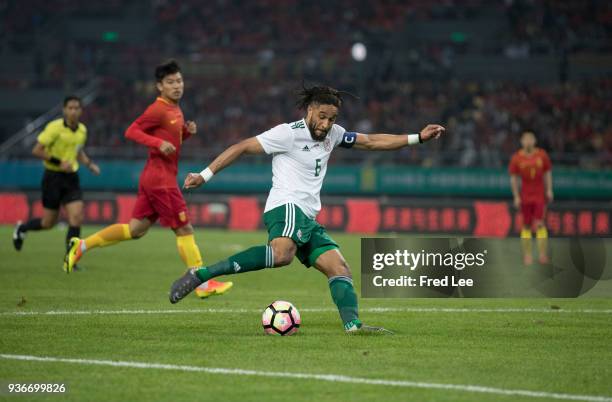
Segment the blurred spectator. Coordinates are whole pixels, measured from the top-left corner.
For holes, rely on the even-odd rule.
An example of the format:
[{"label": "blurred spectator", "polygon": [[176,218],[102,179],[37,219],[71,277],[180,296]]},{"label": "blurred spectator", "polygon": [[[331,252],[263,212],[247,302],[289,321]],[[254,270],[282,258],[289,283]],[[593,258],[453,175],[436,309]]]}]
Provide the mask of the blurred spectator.
[{"label": "blurred spectator", "polygon": [[[473,82],[453,80],[453,65],[458,55],[495,53],[512,58],[528,58],[533,55],[559,53],[567,65],[567,55],[578,51],[609,52],[612,8],[608,2],[567,0],[507,0],[501,4],[478,0],[374,2],[364,0],[312,1],[306,3],[295,0],[281,1],[196,0],[136,2],[128,4],[117,0],[81,2],[77,0],[48,1],[0,2],[0,51],[11,56],[22,55],[31,61],[31,74],[0,76],[0,88],[58,88],[71,91],[96,77],[101,78],[100,92],[84,117],[90,132],[89,146],[97,156],[145,156],[122,137],[126,126],[156,95],[151,76],[153,66],[171,55],[185,64],[186,93],[182,104],[186,117],[195,119],[201,129],[184,156],[201,159],[212,156],[229,144],[275,125],[302,116],[294,107],[293,94],[304,78],[308,82],[323,82],[361,95],[361,100],[347,99],[339,122],[350,129],[398,132],[417,129],[429,122],[446,123],[450,134],[439,143],[418,152],[408,149],[393,155],[364,155],[357,152],[337,153],[340,160],[372,158],[376,161],[433,165],[504,166],[506,157],[518,146],[517,134],[527,128],[536,132],[540,145],[548,150],[555,162],[586,166],[612,166],[612,80],[608,77],[558,84],[526,84],[504,81]],[[400,33],[413,22],[471,21],[475,17],[503,26],[493,45],[461,40],[433,38],[412,45],[400,54],[388,44],[394,34]],[[111,42],[66,36],[59,21],[75,18],[106,18],[111,21],[120,19],[151,24],[145,40]],[[367,38],[373,53],[368,69],[355,67],[347,50],[353,42]]]}]

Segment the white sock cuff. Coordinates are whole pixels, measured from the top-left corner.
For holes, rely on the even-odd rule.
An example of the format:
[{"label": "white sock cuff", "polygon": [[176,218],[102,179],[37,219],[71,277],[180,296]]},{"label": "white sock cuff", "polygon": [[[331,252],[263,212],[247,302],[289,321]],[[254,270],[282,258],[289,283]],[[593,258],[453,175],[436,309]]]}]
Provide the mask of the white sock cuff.
[{"label": "white sock cuff", "polygon": [[350,277],[344,276],[333,276],[328,279],[328,283],[330,284],[334,281],[339,280],[347,282],[353,285],[353,281]]}]

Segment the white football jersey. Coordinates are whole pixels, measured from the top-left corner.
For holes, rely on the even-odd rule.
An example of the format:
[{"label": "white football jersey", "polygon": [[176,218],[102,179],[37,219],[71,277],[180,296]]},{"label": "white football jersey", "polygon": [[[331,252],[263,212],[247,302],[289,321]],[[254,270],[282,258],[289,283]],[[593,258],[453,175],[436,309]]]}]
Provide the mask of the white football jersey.
[{"label": "white football jersey", "polygon": [[324,141],[314,141],[304,119],[291,123],[281,124],[261,134],[256,137],[267,154],[272,154],[273,183],[265,207],[265,212],[287,203],[294,203],[309,217],[314,219],[321,209],[320,192],[327,169],[327,165],[332,151],[336,146],[351,147],[355,142],[356,134],[345,130],[341,126],[334,124],[328,133]]}]

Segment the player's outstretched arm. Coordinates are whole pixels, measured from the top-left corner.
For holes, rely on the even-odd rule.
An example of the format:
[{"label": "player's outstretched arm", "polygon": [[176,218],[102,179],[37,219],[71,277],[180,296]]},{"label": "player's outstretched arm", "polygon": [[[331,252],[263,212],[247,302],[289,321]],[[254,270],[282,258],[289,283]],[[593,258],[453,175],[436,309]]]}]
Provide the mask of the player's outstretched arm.
[{"label": "player's outstretched arm", "polygon": [[185,179],[183,188],[187,189],[196,188],[208,181],[209,181],[212,176],[231,164],[243,154],[260,154],[264,153],[264,150],[260,143],[254,136],[231,146],[224,151],[205,169],[199,173],[189,173]]},{"label": "player's outstretched arm", "polygon": [[420,133],[416,134],[397,135],[389,134],[357,134],[354,147],[359,149],[370,150],[396,150],[409,145],[426,142],[430,140],[439,138],[445,130],[443,126],[435,124],[431,124],[423,128]]}]

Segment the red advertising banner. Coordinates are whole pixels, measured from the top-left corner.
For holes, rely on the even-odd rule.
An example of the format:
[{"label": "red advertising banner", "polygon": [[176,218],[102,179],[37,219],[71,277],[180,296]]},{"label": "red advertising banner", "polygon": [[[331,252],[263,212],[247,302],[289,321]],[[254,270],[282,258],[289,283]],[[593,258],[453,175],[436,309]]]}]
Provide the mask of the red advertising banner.
[{"label": "red advertising banner", "polygon": [[[521,227],[521,216],[508,201],[440,199],[360,198],[332,197],[324,200],[324,206],[316,220],[330,230],[369,234],[381,232],[464,235],[482,237],[504,237],[518,235]],[[254,230],[263,228],[262,216],[265,197],[253,196],[240,197],[198,194],[188,198],[188,209],[190,220],[195,226],[226,228],[233,230]],[[594,204],[574,203],[555,203],[549,207],[545,219],[550,235],[562,237],[573,236],[608,237],[612,234],[610,226],[612,207],[605,203]],[[105,224],[130,221],[135,195],[104,193],[91,193],[85,201],[85,222],[91,224]],[[0,224],[13,224],[18,221],[41,215],[42,209],[38,194],[14,193],[0,193]]]}]

